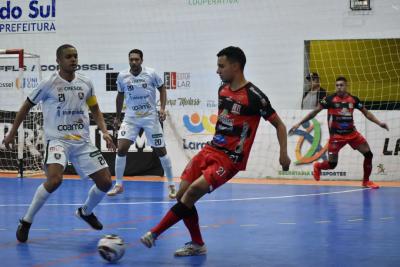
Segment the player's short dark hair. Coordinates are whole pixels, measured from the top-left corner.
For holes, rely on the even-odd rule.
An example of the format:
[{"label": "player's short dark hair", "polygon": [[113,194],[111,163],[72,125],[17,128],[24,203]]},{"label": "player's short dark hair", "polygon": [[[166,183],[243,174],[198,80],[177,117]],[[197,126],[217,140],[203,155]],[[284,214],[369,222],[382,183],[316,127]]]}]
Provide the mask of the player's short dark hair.
[{"label": "player's short dark hair", "polygon": [[339,76],[338,78],[337,76],[336,83],[338,81],[342,81],[346,83],[347,83],[347,79],[343,76]]},{"label": "player's short dark hair", "polygon": [[143,52],[141,50],[137,49],[133,49],[129,52],[128,56],[129,56],[134,53],[137,54],[139,54],[142,61],[143,59]]},{"label": "player's short dark hair", "polygon": [[245,70],[244,69],[246,62],[246,58],[245,54],[241,48],[232,46],[230,46],[221,50],[217,55],[218,57],[225,56],[227,57],[228,61],[232,62],[230,63],[236,62],[240,64],[241,70]]},{"label": "player's short dark hair", "polygon": [[62,57],[63,53],[64,50],[70,48],[75,48],[75,47],[69,44],[64,44],[57,48],[56,52],[56,56],[58,60],[59,59]]}]

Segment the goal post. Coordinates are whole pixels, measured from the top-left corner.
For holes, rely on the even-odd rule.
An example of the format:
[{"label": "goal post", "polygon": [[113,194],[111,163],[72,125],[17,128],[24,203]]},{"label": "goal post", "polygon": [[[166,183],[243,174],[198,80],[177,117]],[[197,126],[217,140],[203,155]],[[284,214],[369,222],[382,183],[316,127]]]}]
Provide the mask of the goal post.
[{"label": "goal post", "polygon": [[23,177],[24,173],[29,174],[40,172],[42,168],[43,142],[41,136],[43,136],[42,129],[43,120],[40,112],[40,105],[31,110],[24,121],[19,127],[15,142],[14,148],[10,150],[6,150],[2,141],[10,129],[15,118],[17,112],[26,97],[38,84],[41,79],[40,55],[29,53],[21,49],[0,49],[0,101],[1,105],[0,112],[0,137],[1,141],[0,148],[0,172],[17,173],[19,177]]}]

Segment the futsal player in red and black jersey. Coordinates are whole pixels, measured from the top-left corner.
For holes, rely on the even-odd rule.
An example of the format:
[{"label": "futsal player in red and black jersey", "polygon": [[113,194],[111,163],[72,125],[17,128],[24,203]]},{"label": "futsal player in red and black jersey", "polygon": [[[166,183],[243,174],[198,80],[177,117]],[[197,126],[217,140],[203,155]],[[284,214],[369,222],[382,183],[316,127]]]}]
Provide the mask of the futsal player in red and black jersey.
[{"label": "futsal player in red and black jersey", "polygon": [[217,72],[224,84],[219,88],[218,97],[219,102],[218,109],[218,118],[214,137],[188,164],[182,174],[180,187],[177,196],[178,202],[171,208],[158,225],[141,237],[141,242],[149,248],[153,246],[158,236],[177,222],[183,220],[190,233],[192,241],[187,243],[175,252],[175,256],[189,256],[205,254],[207,250],[200,232],[198,215],[195,204],[203,195],[211,192],[230,180],[237,172],[245,168],[261,117],[269,122],[276,128],[278,140],[280,147],[280,156],[279,161],[284,170],[289,170],[290,160],[287,154],[287,137],[285,125],[272,107],[270,102],[263,92],[250,82],[245,79],[243,72],[246,61],[245,53],[239,47],[228,47],[218,52],[218,67]]},{"label": "futsal player in red and black jersey", "polygon": [[387,124],[378,120],[370,111],[368,111],[357,97],[352,95],[347,92],[347,81],[345,77],[338,77],[336,81],[336,93],[328,96],[321,100],[319,106],[311,112],[297,124],[291,128],[290,133],[294,132],[300,125],[315,117],[322,109],[328,109],[328,124],[330,135],[328,147],[328,161],[319,162],[315,162],[313,166],[313,175],[316,181],[320,181],[321,170],[330,169],[334,169],[337,165],[339,151],[348,143],[352,148],[357,150],[364,155],[364,162],[363,164],[364,174],[362,186],[376,189],[380,187],[369,179],[372,169],[372,161],[373,155],[366,140],[356,129],[353,118],[354,109],[360,110],[367,119],[375,123],[384,129],[389,130]]}]

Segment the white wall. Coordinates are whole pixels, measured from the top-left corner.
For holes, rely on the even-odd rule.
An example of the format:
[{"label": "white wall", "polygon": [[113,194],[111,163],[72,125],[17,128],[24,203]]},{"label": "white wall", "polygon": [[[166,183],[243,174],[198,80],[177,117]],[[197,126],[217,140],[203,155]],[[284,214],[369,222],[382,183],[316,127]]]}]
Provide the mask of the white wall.
[{"label": "white wall", "polygon": [[[83,1],[73,0],[66,1],[56,0],[56,33],[15,34],[0,32],[0,43],[3,48],[21,47],[41,55],[43,64],[55,63],[55,50],[60,44],[71,43],[78,48],[81,63],[108,63],[117,69],[127,66],[127,52],[132,48],[142,48],[145,54],[145,64],[155,67],[161,73],[165,71],[191,72],[194,80],[189,95],[205,91],[214,92],[219,82],[216,74],[216,53],[222,48],[229,45],[236,45],[243,48],[248,58],[246,75],[268,95],[278,109],[299,108],[302,89],[303,75],[303,41],[311,39],[373,38],[385,38],[400,37],[400,2],[396,0],[372,0],[372,10],[365,15],[349,11],[349,0],[285,0],[209,0],[171,0],[167,1],[145,0],[138,1],[128,0],[111,1],[87,0]],[[104,92],[104,75],[98,72],[92,73],[88,72],[95,80],[103,109],[113,111],[114,106],[111,100],[114,94]],[[28,1],[10,0],[12,6],[20,6],[25,14],[18,20],[1,20],[0,24],[21,21],[27,12]],[[51,0],[45,0],[41,3],[51,3]]]}]

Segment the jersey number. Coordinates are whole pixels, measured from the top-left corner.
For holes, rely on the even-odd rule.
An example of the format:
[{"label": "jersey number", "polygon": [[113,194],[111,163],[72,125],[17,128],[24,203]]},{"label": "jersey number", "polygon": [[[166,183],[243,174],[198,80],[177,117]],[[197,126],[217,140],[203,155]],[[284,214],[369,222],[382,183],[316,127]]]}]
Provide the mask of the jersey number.
[{"label": "jersey number", "polygon": [[155,139],[154,142],[156,146],[160,146],[161,144],[161,139]]},{"label": "jersey number", "polygon": [[105,163],[105,159],[101,156],[99,157],[98,158],[100,165],[104,165]]},{"label": "jersey number", "polygon": [[65,95],[63,93],[59,93],[61,94],[58,94],[59,102],[65,102]]}]

